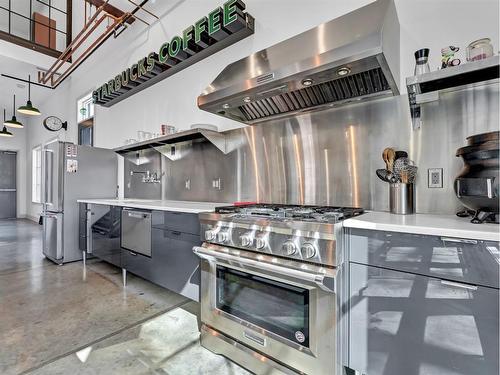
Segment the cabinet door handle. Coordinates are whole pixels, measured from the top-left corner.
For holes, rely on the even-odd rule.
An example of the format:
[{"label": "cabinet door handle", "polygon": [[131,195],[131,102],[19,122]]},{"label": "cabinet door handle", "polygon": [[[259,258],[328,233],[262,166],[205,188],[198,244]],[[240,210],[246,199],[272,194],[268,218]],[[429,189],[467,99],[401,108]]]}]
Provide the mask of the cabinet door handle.
[{"label": "cabinet door handle", "polygon": [[477,290],[478,288],[478,287],[474,285],[464,284],[461,283],[444,280],[441,280],[441,284],[443,285],[465,289],[472,290]]},{"label": "cabinet door handle", "polygon": [[172,234],[177,236],[181,235],[181,232],[179,231],[172,231]]},{"label": "cabinet door handle", "polygon": [[137,256],[137,253],[135,253],[131,251],[129,251],[129,254],[133,256]]},{"label": "cabinet door handle", "polygon": [[441,237],[441,240],[444,242],[450,242],[467,244],[471,244],[475,245],[479,242],[477,240],[467,239],[454,238],[446,237]]}]

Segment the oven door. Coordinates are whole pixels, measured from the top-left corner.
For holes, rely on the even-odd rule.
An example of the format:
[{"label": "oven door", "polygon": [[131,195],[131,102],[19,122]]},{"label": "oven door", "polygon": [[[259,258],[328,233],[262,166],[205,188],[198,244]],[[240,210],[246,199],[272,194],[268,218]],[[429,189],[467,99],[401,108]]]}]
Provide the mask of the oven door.
[{"label": "oven door", "polygon": [[336,270],[236,249],[226,248],[205,243],[202,247],[195,247],[194,252],[202,259],[201,300],[201,317],[202,323],[294,369],[307,373],[328,373],[335,365],[336,309],[335,280]]}]

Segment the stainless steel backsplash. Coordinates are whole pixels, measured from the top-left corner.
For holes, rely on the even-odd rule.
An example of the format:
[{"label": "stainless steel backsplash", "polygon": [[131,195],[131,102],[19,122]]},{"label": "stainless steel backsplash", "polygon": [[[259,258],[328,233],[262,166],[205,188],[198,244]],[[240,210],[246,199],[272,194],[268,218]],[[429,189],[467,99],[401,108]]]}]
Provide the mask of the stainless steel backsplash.
[{"label": "stainless steel backsplash", "polygon": [[[385,167],[381,156],[384,148],[390,146],[407,151],[419,168],[416,185],[417,213],[454,213],[460,206],[453,191],[453,181],[462,166],[462,161],[455,156],[456,149],[464,145],[466,136],[499,129],[499,85],[493,84],[479,88],[442,94],[440,100],[423,106],[422,129],[412,130],[407,95],[313,113],[226,132],[229,153],[225,155],[208,142],[190,142],[176,145],[175,156],[166,157],[152,150],[143,153],[151,164],[134,165],[135,155],[125,159],[125,197],[219,202],[252,201],[278,203],[353,206],[388,211],[388,185],[376,177],[374,170]],[[129,176],[132,168],[156,169],[161,160],[163,174],[161,188],[142,183],[139,176]],[[444,168],[444,188],[428,188],[427,168]],[[220,180],[220,188],[213,186]]]}]

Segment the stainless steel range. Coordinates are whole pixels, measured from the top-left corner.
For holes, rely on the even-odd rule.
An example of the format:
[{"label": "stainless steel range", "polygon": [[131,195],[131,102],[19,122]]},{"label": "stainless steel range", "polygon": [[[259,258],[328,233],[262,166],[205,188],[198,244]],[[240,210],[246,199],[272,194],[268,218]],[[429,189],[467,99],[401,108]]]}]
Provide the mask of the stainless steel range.
[{"label": "stainless steel range", "polygon": [[336,374],[338,349],[336,333],[339,322],[337,285],[340,273],[341,253],[339,244],[342,220],[363,213],[361,209],[307,206],[292,206],[258,204],[217,208],[215,213],[200,213],[201,227],[205,242],[192,250],[201,258],[201,299],[202,345],[216,353],[223,354],[256,373],[274,374],[283,373]]}]

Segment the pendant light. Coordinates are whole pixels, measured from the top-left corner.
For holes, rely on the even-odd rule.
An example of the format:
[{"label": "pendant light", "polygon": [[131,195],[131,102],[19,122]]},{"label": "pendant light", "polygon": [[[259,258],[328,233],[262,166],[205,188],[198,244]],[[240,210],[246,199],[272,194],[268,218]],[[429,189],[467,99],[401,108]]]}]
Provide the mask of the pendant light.
[{"label": "pendant light", "polygon": [[29,75],[28,88],[28,100],[26,105],[18,108],[18,112],[19,112],[26,115],[37,116],[41,115],[40,111],[37,108],[33,107],[32,103],[30,99],[30,87],[31,81]]},{"label": "pendant light", "polygon": [[15,115],[15,96],[14,94],[13,108],[13,112],[12,119],[10,120],[5,121],[5,114],[4,117],[4,126],[12,128],[23,128],[23,124],[18,121]]},{"label": "pendant light", "polygon": [[[5,125],[4,125],[3,129],[0,132],[0,137],[12,137],[13,135],[12,133],[8,131]],[[4,124],[5,122],[5,110],[4,108]]]}]

